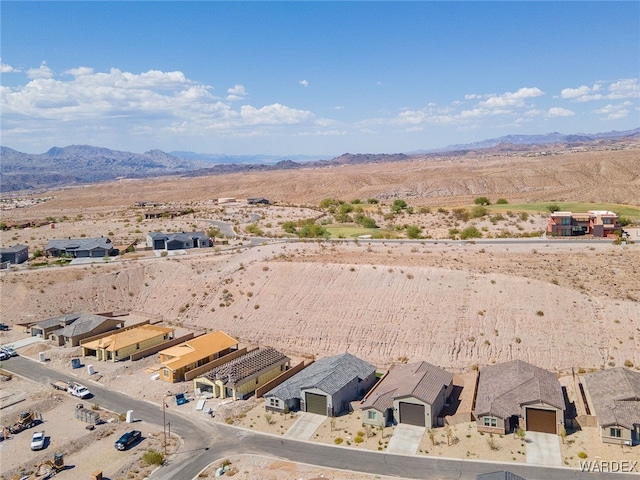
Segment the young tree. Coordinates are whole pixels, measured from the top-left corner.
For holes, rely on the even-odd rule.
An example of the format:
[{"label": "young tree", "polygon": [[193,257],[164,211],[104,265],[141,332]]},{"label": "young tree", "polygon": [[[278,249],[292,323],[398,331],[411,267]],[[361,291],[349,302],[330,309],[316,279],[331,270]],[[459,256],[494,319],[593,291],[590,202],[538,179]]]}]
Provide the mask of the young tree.
[{"label": "young tree", "polygon": [[403,209],[407,208],[407,204],[404,200],[398,199],[393,201],[392,207],[391,207],[393,212],[398,213]]},{"label": "young tree", "polygon": [[490,200],[486,197],[485,196],[475,197],[474,203],[477,205],[486,206],[484,205],[489,205],[491,204]]}]

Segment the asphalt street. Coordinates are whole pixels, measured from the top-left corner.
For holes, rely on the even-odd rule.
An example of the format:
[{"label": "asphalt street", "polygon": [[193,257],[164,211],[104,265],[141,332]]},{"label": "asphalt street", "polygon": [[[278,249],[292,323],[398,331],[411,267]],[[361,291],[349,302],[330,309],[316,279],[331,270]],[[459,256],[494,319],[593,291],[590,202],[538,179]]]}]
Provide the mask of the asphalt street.
[{"label": "asphalt street", "polygon": [[[288,439],[278,436],[263,434],[233,427],[207,420],[197,422],[192,418],[166,411],[166,420],[171,423],[171,431],[183,437],[184,448],[151,476],[153,480],[191,479],[212,462],[234,454],[257,454],[331,468],[344,469],[367,473],[419,479],[462,480],[475,480],[477,474],[507,470],[528,480],[593,480],[595,475],[568,468],[553,468],[539,467],[522,464],[509,464],[429,457],[396,455],[383,452],[363,451],[342,447]],[[91,382],[86,385],[95,396],[87,401],[116,412],[134,411],[134,418],[160,426],[164,425],[162,406],[126,396]],[[15,357],[3,362],[3,369],[47,386],[54,380],[73,381],[74,377],[58,372],[30,359]],[[628,479],[629,475],[606,473],[599,473],[597,479]]]}]

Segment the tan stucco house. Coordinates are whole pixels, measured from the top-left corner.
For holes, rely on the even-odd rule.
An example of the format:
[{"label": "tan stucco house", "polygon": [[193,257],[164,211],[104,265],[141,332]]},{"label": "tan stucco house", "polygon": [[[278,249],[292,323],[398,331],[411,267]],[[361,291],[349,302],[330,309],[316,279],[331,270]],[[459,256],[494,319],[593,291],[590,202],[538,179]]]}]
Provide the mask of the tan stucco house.
[{"label": "tan stucco house", "polygon": [[564,423],[565,402],[561,386],[554,373],[520,360],[515,360],[480,368],[474,414],[476,415],[478,431],[499,434],[509,433],[521,428],[532,431],[559,434]]},{"label": "tan stucco house", "polygon": [[623,445],[640,445],[640,373],[623,367],[617,367],[609,369],[586,374],[584,378],[589,398],[597,419],[600,430],[600,434],[602,442]]},{"label": "tan stucco house", "polygon": [[362,420],[364,424],[383,427],[392,424],[402,423],[426,427],[432,427],[437,426],[437,417],[453,390],[453,375],[441,368],[425,362],[394,365],[372,390],[367,395],[361,404]]},{"label": "tan stucco house", "polygon": [[258,348],[213,369],[194,380],[194,391],[209,392],[216,398],[231,398],[235,400],[247,398],[259,388],[280,375],[290,367],[290,358],[271,347]]},{"label": "tan stucco house", "polygon": [[239,342],[235,339],[221,331],[217,331],[196,337],[187,341],[159,352],[159,360],[162,366],[159,372],[159,379],[173,383],[185,380],[185,374],[191,371],[228,354],[237,349]]},{"label": "tan stucco house", "polygon": [[147,324],[143,324],[130,327],[124,328],[116,332],[91,340],[81,342],[84,356],[96,356],[97,360],[108,361],[114,362],[128,359],[130,355],[138,351],[155,346],[172,338],[174,330],[173,328],[159,326]]}]

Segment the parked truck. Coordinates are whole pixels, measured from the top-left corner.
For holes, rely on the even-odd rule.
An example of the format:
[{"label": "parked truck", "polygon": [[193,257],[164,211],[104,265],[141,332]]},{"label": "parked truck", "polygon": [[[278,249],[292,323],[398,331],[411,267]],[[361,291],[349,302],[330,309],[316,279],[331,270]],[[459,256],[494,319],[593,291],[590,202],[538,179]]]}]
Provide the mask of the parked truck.
[{"label": "parked truck", "polygon": [[73,395],[82,399],[88,398],[92,396],[91,392],[84,386],[74,382],[70,382],[56,381],[52,383],[53,388],[58,390],[65,391]]}]

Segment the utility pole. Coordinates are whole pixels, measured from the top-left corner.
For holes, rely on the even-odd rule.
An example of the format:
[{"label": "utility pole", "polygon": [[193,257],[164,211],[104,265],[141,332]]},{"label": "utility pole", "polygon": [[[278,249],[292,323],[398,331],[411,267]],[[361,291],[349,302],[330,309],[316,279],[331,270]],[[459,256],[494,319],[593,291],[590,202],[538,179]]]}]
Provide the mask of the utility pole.
[{"label": "utility pole", "polygon": [[163,396],[162,400],[163,406],[163,423],[164,443],[164,455],[166,458],[167,452],[167,442],[166,421],[166,396]]}]

